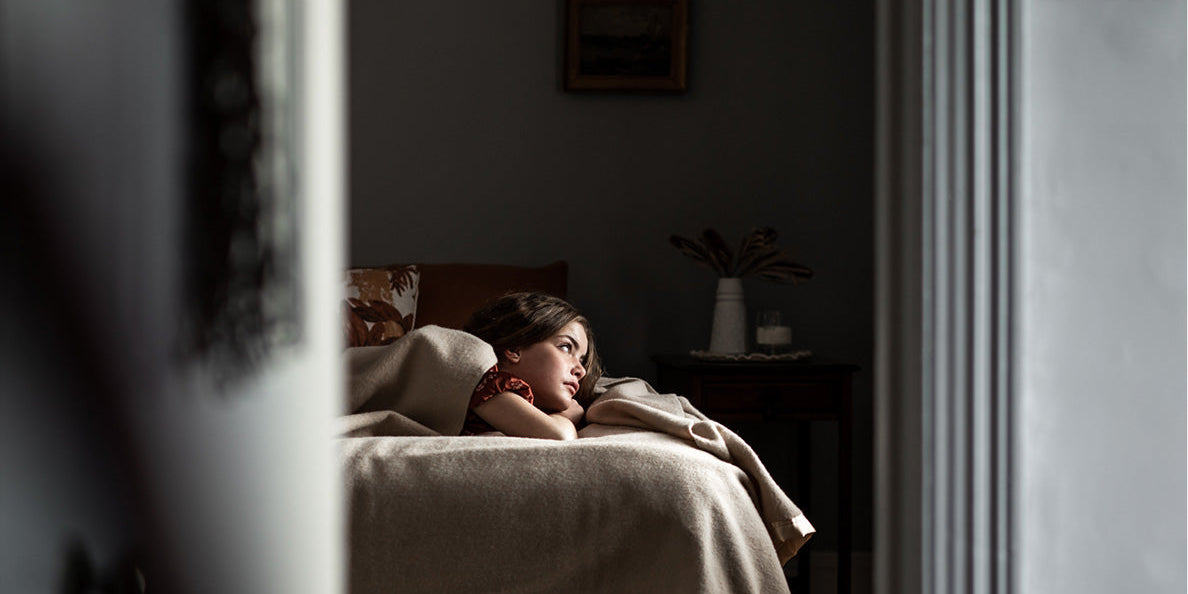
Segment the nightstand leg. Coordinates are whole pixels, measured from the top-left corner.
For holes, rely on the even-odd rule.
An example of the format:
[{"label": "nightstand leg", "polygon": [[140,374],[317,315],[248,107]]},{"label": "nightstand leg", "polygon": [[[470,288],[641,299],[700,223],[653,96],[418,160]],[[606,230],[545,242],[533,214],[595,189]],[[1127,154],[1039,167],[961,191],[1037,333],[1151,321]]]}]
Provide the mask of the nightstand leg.
[{"label": "nightstand leg", "polygon": [[852,475],[851,471],[852,457],[852,397],[848,380],[847,380],[842,400],[842,409],[839,417],[838,448],[839,495],[838,586],[838,594],[850,594],[852,586],[851,582],[852,576],[851,556],[852,538]]},{"label": "nightstand leg", "polygon": [[[795,502],[805,510],[812,509],[811,498],[812,474],[811,433],[812,423],[807,421],[796,421],[793,426],[797,436],[796,449],[796,486],[797,494]],[[798,569],[797,592],[807,594],[811,593],[811,558],[812,540],[799,553]]]}]

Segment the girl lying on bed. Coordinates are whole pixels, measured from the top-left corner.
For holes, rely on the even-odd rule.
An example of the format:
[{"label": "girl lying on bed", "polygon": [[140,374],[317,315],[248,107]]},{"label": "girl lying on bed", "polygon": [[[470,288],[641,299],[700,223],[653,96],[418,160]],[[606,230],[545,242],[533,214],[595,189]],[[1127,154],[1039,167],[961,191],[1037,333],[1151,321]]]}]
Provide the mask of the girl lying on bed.
[{"label": "girl lying on bed", "polygon": [[472,315],[464,330],[492,345],[499,362],[484,375],[472,396],[462,435],[474,435],[498,431],[506,435],[566,440],[575,438],[584,413],[581,402],[588,402],[601,370],[588,320],[566,301],[543,293],[514,293],[492,300]]}]

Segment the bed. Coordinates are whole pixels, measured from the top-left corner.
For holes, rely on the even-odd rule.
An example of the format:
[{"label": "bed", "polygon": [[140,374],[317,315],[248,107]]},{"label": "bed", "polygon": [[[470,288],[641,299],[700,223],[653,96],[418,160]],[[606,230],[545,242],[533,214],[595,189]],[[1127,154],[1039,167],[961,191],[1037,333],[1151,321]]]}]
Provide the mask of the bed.
[{"label": "bed", "polygon": [[[351,347],[344,354],[348,383],[346,413],[338,421],[338,450],[347,489],[349,591],[353,594],[392,592],[787,592],[783,566],[815,532],[810,523],[775,483],[755,454],[735,433],[701,414],[679,395],[659,393],[636,378],[602,378],[577,440],[564,442],[496,436],[458,437],[466,405],[480,375],[496,361],[490,347],[456,328],[481,301],[510,289],[544,290],[564,297],[566,265],[556,263],[538,268],[463,265],[397,266],[352,269],[348,276],[345,333]],[[455,300],[428,305],[427,299]]]}]

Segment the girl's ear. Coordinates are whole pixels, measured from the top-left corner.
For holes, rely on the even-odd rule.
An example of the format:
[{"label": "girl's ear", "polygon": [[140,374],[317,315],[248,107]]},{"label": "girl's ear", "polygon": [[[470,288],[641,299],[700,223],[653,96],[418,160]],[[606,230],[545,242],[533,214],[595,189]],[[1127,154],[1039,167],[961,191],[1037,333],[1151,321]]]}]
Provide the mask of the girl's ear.
[{"label": "girl's ear", "polygon": [[520,353],[519,349],[505,349],[504,354],[504,358],[508,361],[512,363],[518,363],[520,357]]}]

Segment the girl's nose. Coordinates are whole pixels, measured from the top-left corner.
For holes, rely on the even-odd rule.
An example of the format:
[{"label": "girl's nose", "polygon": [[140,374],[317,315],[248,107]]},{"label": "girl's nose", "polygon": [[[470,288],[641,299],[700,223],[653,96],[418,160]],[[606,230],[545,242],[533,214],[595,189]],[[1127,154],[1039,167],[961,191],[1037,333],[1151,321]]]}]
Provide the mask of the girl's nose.
[{"label": "girl's nose", "polygon": [[574,367],[573,373],[578,380],[582,379],[586,373],[584,366],[580,362]]}]

